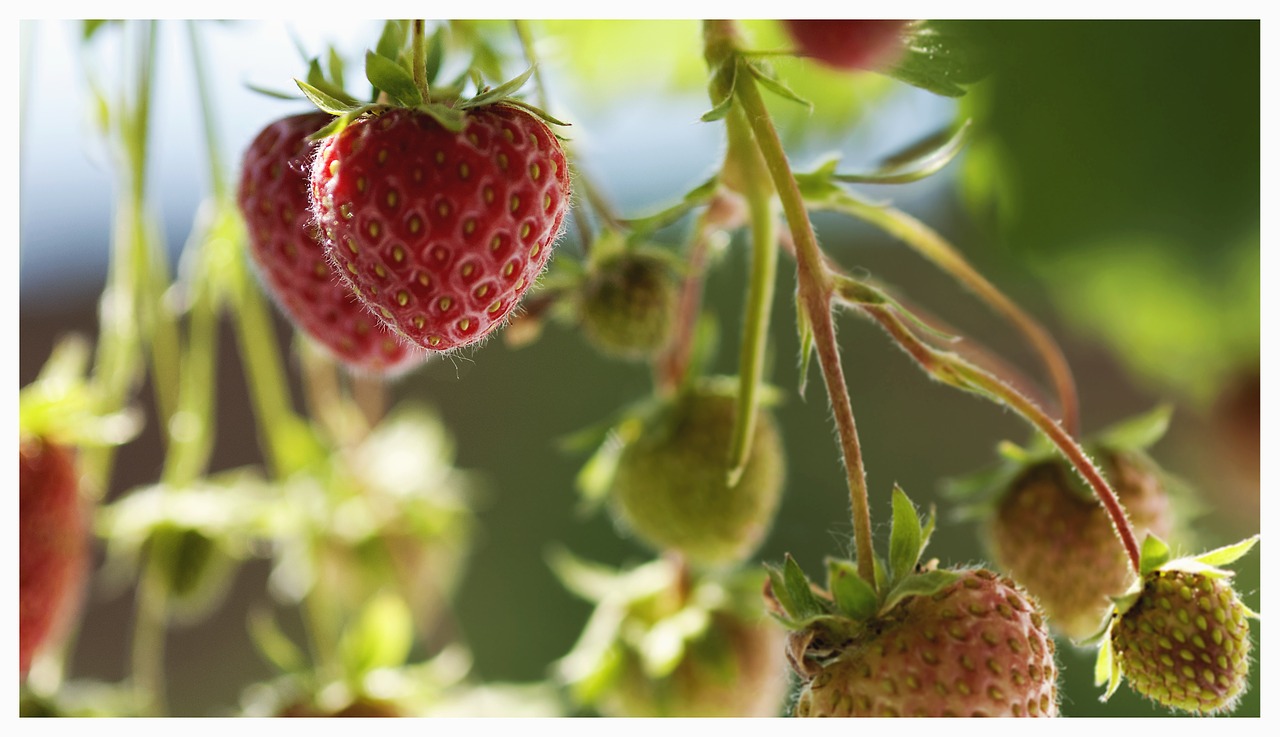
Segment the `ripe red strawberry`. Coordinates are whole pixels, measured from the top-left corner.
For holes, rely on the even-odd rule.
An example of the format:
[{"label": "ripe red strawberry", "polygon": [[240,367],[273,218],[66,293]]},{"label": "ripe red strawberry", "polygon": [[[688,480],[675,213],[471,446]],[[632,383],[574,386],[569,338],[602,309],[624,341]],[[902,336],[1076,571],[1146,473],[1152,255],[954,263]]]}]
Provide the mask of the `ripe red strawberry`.
[{"label": "ripe red strawberry", "polygon": [[324,112],[288,116],[265,127],[245,153],[238,201],[248,229],[252,260],[269,293],[294,324],[350,367],[376,372],[391,372],[408,367],[422,360],[426,355],[388,331],[356,298],[352,290],[332,273],[310,210],[309,183],[310,166],[317,144],[307,138],[330,122],[332,117]]},{"label": "ripe red strawberry", "polygon": [[[1053,629],[1079,641],[1098,633],[1112,597],[1124,593],[1133,579],[1128,558],[1114,531],[1109,517],[1093,495],[1075,479],[1073,470],[1062,460],[1050,460],[1031,466],[1009,486],[988,526],[994,561],[1040,601]],[[1137,534],[1169,535],[1171,523],[1169,499],[1158,470],[1142,454],[1116,451],[1098,455],[1103,468],[1126,511]]]},{"label": "ripe red strawberry", "polygon": [[1143,576],[1126,595],[1117,598],[1099,654],[1095,674],[1098,684],[1110,680],[1105,698],[1113,694],[1123,677],[1141,694],[1165,706],[1202,715],[1232,710],[1247,684],[1251,644],[1248,618],[1258,616],[1242,603],[1229,581],[1233,572],[1219,568],[1245,555],[1258,541],[1257,536],[1195,557],[1171,560],[1168,546],[1156,537],[1148,536],[1143,543],[1140,566]]},{"label": "ripe red strawberry", "polygon": [[358,118],[322,144],[312,168],[312,209],[326,237],[329,261],[367,306],[401,336],[429,350],[444,351],[476,343],[503,322],[545,267],[568,207],[570,191],[568,165],[560,144],[542,120],[514,105],[498,103],[466,110],[462,132],[451,132],[428,113],[408,108],[377,109]]},{"label": "ripe red strawberry", "polygon": [[88,567],[87,530],[78,495],[78,475],[72,450],[41,438],[22,442],[20,446],[20,495],[19,518],[20,551],[20,673],[25,679],[35,652],[64,625],[75,609]]},{"label": "ripe red strawberry", "polygon": [[1013,581],[982,569],[957,571],[959,579],[942,590],[929,596],[912,596],[857,630],[845,641],[834,641],[826,631],[816,636],[812,629],[793,634],[792,651],[799,656],[800,674],[807,681],[795,706],[795,716],[1006,716],[1051,717],[1057,715],[1056,670],[1053,641],[1035,604]]},{"label": "ripe red strawberry", "polygon": [[910,21],[898,20],[785,20],[784,25],[802,55],[812,58],[828,66],[843,70],[873,70],[893,64],[904,48],[904,28]]}]

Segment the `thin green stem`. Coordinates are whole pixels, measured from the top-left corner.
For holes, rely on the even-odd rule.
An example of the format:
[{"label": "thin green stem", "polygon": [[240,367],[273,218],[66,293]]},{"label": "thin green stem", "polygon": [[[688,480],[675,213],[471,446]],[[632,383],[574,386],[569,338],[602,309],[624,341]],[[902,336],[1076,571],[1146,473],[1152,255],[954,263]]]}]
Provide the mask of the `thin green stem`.
[{"label": "thin green stem", "polygon": [[830,204],[836,209],[873,224],[898,238],[969,289],[1020,332],[1040,357],[1056,390],[1063,426],[1068,433],[1075,434],[1079,431],[1078,397],[1071,370],[1059,346],[1047,330],[971,266],[959,251],[938,233],[910,215],[891,207],[874,205],[844,192]]},{"label": "thin green stem", "polygon": [[759,395],[763,372],[776,278],[778,255],[777,218],[769,175],[741,110],[735,108],[730,113],[726,122],[730,139],[729,150],[740,172],[748,206],[752,237],[752,254],[751,273],[744,313],[743,335],[739,363],[738,405],[729,453],[728,474],[729,486],[736,485],[746,467],[757,420]]},{"label": "thin green stem", "polygon": [[413,61],[413,77],[415,85],[420,93],[424,103],[430,102],[430,91],[426,73],[426,46],[425,23],[423,19],[415,19],[412,21],[411,38]]},{"label": "thin green stem", "polygon": [[143,715],[150,716],[162,716],[167,710],[164,671],[165,647],[165,636],[168,619],[168,604],[165,589],[155,581],[155,561],[148,557],[143,569],[135,595],[135,611],[133,635],[130,651],[131,684]]},{"label": "thin green stem", "polygon": [[705,21],[704,32],[707,59],[717,71],[717,61],[739,65],[735,77],[734,94],[747,119],[778,194],[795,243],[800,308],[805,310],[812,326],[821,369],[835,419],[849,488],[858,569],[860,577],[874,585],[874,559],[870,509],[864,468],[848,391],[839,357],[831,308],[832,288],[803,198],[791,170],[783,145],[759,92],[756,81],[744,68],[737,52],[738,35],[733,21]]},{"label": "thin green stem", "polygon": [[976,367],[953,354],[936,350],[919,339],[889,307],[863,304],[854,304],[883,327],[895,341],[926,371],[942,382],[980,395],[1009,407],[1051,441],[1094,491],[1111,519],[1114,529],[1124,548],[1134,571],[1140,575],[1140,549],[1131,524],[1122,505],[1100,471],[1071,435],[1034,403],[1000,379]]},{"label": "thin green stem", "polygon": [[227,192],[226,180],[222,165],[220,144],[217,131],[215,110],[206,65],[196,21],[188,21],[187,25],[197,89],[202,117],[212,194],[215,199],[221,201]]}]

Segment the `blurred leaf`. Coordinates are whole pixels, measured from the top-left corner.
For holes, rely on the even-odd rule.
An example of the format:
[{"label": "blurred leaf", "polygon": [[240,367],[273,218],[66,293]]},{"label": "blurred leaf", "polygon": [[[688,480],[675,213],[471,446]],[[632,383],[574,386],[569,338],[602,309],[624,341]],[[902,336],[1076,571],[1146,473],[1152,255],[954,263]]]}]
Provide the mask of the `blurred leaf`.
[{"label": "blurred leaf", "polygon": [[339,645],[345,666],[350,674],[363,674],[379,668],[395,667],[404,664],[411,650],[413,639],[413,625],[410,611],[403,601],[393,594],[383,593],[367,602],[356,621],[344,630]]},{"label": "blurred leaf", "polygon": [[1148,533],[1141,544],[1141,575],[1145,576],[1158,568],[1170,560],[1172,556],[1169,546],[1162,540],[1153,534]]},{"label": "blurred leaf", "polygon": [[1260,540],[1260,535],[1255,535],[1242,541],[1194,556],[1194,560],[1207,565],[1217,567],[1228,565],[1238,560],[1248,553]]},{"label": "blurred leaf", "polygon": [[814,107],[813,103],[797,94],[781,80],[768,62],[761,61],[746,61],[745,65],[755,79],[759,81],[762,85],[783,99],[800,104],[811,112]]},{"label": "blurred leaf", "polygon": [[1096,436],[1097,442],[1105,448],[1116,449],[1147,449],[1161,439],[1167,431],[1174,407],[1169,404],[1162,404],[1147,413],[1123,420],[1104,430]]},{"label": "blurred leaf", "polygon": [[320,109],[334,115],[343,115],[359,109],[359,105],[343,101],[324,91],[304,81],[295,78],[295,82],[307,98]]},{"label": "blurred leaf", "polygon": [[967,142],[972,121],[966,120],[955,132],[941,131],[886,159],[879,169],[863,174],[833,174],[832,179],[849,183],[900,184],[921,180],[940,171],[958,155]]},{"label": "blurred leaf", "polygon": [[964,95],[968,87],[989,74],[989,65],[983,57],[981,48],[963,26],[941,21],[920,21],[909,33],[906,50],[895,66],[886,73],[898,80],[943,96],[956,97]]},{"label": "blurred leaf", "polygon": [[281,630],[271,613],[265,609],[255,609],[250,613],[248,629],[252,640],[258,651],[280,671],[286,673],[302,670],[306,661],[302,652]]}]

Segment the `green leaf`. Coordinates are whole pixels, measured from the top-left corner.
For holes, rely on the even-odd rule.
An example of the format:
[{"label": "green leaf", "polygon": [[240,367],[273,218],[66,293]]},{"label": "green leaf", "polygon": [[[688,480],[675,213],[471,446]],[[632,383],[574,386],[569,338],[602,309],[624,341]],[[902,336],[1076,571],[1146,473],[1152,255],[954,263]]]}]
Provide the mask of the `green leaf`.
[{"label": "green leaf", "polygon": [[886,594],[879,610],[882,615],[891,611],[898,603],[911,596],[929,596],[942,590],[959,579],[959,574],[953,571],[939,569],[918,574],[912,574],[898,581]]},{"label": "green leaf", "polygon": [[792,90],[775,75],[769,65],[762,60],[760,61],[745,61],[746,66],[754,78],[760,82],[766,88],[785,99],[800,104],[812,112],[814,106],[812,102],[800,96]]},{"label": "green leaf", "polygon": [[727,115],[733,104],[735,87],[737,79],[738,68],[736,63],[730,62],[720,66],[716,72],[717,76],[728,77],[724,82],[713,79],[711,87],[713,92],[719,87],[723,95],[718,99],[712,98],[713,108],[699,118],[704,122],[711,122],[722,119]]},{"label": "green leaf", "polygon": [[569,591],[588,601],[600,602],[618,589],[619,572],[610,567],[580,558],[562,546],[555,545],[548,550],[545,557],[549,566],[556,577]]},{"label": "green leaf", "polygon": [[290,100],[296,100],[300,99],[298,95],[271,89],[259,86],[252,83],[246,83],[245,86],[249,89],[260,94],[279,99]]},{"label": "green leaf", "polygon": [[716,191],[719,185],[718,174],[703,182],[685,194],[681,201],[652,215],[641,218],[626,221],[626,225],[633,231],[633,238],[643,236],[675,223],[691,210],[709,201]]},{"label": "green leaf", "polygon": [[845,183],[900,184],[914,182],[928,177],[940,171],[958,155],[968,141],[972,120],[966,120],[955,132],[941,131],[886,159],[879,169],[863,174],[844,174],[832,173],[831,178]]},{"label": "green leaf", "polygon": [[794,559],[787,553],[782,570],[778,572],[774,568],[769,567],[771,581],[773,582],[775,595],[793,619],[802,621],[828,614],[827,609],[813,592],[808,579]]},{"label": "green leaf", "polygon": [[892,496],[893,513],[889,549],[889,579],[891,587],[910,576],[913,571],[921,553],[922,531],[921,524],[914,505],[900,487],[895,484]]},{"label": "green leaf", "polygon": [[867,621],[875,615],[878,607],[878,598],[872,585],[859,576],[856,568],[850,561],[835,559],[828,559],[828,586],[839,611],[847,617],[860,621]]},{"label": "green leaf", "polygon": [[399,104],[408,107],[413,107],[424,103],[421,92],[415,84],[411,73],[396,62],[382,55],[369,51],[365,55],[367,80],[377,89],[386,93]]},{"label": "green leaf", "polygon": [[958,97],[965,94],[968,87],[988,74],[987,62],[981,57],[981,49],[972,39],[968,38],[957,24],[940,21],[923,21],[914,27],[909,37],[906,50],[896,66],[885,73],[898,80],[943,96]]},{"label": "green leaf", "polygon": [[[1112,649],[1109,634],[1101,640],[1095,662],[1094,675],[1094,683],[1099,686],[1106,684],[1113,679],[1114,666]],[[1111,688],[1101,700],[1106,700],[1110,695]]]},{"label": "green leaf", "polygon": [[1166,432],[1170,423],[1173,408],[1172,404],[1162,404],[1151,411],[1115,424],[1098,434],[1096,440],[1102,446],[1111,449],[1145,449],[1155,444]]},{"label": "green leaf", "polygon": [[320,109],[336,116],[340,116],[358,110],[362,106],[352,103],[345,102],[302,80],[295,78],[295,82],[306,97]]},{"label": "green leaf", "polygon": [[465,128],[466,114],[464,110],[433,103],[417,108],[429,115],[442,125],[445,129],[455,133],[460,132]]},{"label": "green leaf", "polygon": [[[1260,540],[1260,535],[1255,535],[1234,544],[1215,549],[1193,557],[1195,561],[1214,567],[1220,567],[1234,562],[1249,552]],[[1145,542],[1144,544],[1144,559],[1145,557]]]},{"label": "green leaf", "polygon": [[1149,532],[1142,543],[1140,559],[1140,574],[1145,576],[1169,561],[1172,556],[1169,546],[1162,540]]},{"label": "green leaf", "polygon": [[428,84],[434,84],[442,67],[445,40],[444,36],[445,26],[442,24],[437,26],[427,43],[425,66],[425,74]]},{"label": "green leaf", "polygon": [[580,511],[585,514],[598,509],[608,496],[611,489],[621,455],[625,446],[616,432],[608,432],[596,451],[588,460],[575,477],[575,485],[580,494],[583,505]]},{"label": "green leaf", "polygon": [[83,21],[82,28],[82,41],[88,41],[102,28],[109,24],[121,23],[117,20],[90,19]]},{"label": "green leaf", "polygon": [[797,283],[796,299],[797,329],[798,333],[800,353],[799,382],[798,391],[802,399],[805,393],[811,360],[815,350],[815,335],[807,311],[801,301],[799,291],[799,286]]},{"label": "green leaf", "polygon": [[328,55],[329,77],[329,81],[337,88],[342,90],[345,86],[345,65],[343,59],[334,47],[330,46]]},{"label": "green leaf", "polygon": [[388,593],[382,593],[373,598],[362,610],[357,620],[343,632],[340,643],[343,659],[350,673],[363,674],[376,669],[403,665],[409,654],[413,643],[413,627],[412,616],[406,604],[398,596]]},{"label": "green leaf", "polygon": [[377,54],[387,59],[396,59],[405,44],[406,34],[404,22],[397,20],[387,20],[375,48]]},{"label": "green leaf", "polygon": [[494,88],[488,90],[460,104],[460,109],[467,109],[476,108],[503,100],[509,97],[521,88],[533,74],[535,68],[532,66],[520,75]]}]

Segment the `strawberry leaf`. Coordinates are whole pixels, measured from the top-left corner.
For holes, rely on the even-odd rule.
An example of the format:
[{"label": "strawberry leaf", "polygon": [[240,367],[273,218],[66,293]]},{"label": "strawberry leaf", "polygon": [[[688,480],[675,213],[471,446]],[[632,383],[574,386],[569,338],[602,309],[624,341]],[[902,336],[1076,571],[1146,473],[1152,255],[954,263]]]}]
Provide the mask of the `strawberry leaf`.
[{"label": "strawberry leaf", "polygon": [[761,61],[746,61],[745,63],[752,76],[768,89],[783,98],[804,106],[811,112],[814,106],[812,102],[800,96],[788,87],[776,76],[768,62]]},{"label": "strawberry leaf", "polygon": [[875,615],[879,602],[874,588],[859,576],[855,567],[850,561],[831,559],[828,562],[828,586],[839,612],[850,618],[859,621],[867,621]]},{"label": "strawberry leaf", "polygon": [[921,553],[922,529],[915,507],[902,489],[895,484],[892,496],[893,513],[889,549],[889,579],[891,587],[904,580],[912,573]]},{"label": "strawberry leaf", "polygon": [[769,565],[768,569],[775,596],[792,619],[803,622],[829,614],[826,608],[813,592],[807,578],[792,556],[787,553],[782,571]]},{"label": "strawberry leaf", "polygon": [[250,612],[248,628],[251,639],[260,654],[284,673],[300,671],[305,667],[306,659],[296,644],[285,635],[268,609],[260,608]]},{"label": "strawberry leaf", "polygon": [[395,59],[405,44],[406,34],[403,21],[393,20],[387,20],[384,25],[382,32],[375,48],[377,54],[387,59]]},{"label": "strawberry leaf", "polygon": [[366,66],[366,78],[376,88],[385,93],[402,106],[411,107],[420,105],[424,102],[421,92],[415,84],[412,75],[395,61],[372,51],[368,51],[365,58]]},{"label": "strawberry leaf", "polygon": [[306,97],[320,109],[336,116],[346,115],[359,109],[363,106],[343,101],[309,83],[295,78],[295,82]]},{"label": "strawberry leaf", "polygon": [[1172,405],[1163,404],[1144,414],[1120,422],[1099,433],[1096,439],[1099,444],[1106,448],[1139,450],[1148,448],[1156,443],[1167,432],[1173,409]]},{"label": "strawberry leaf", "polygon": [[732,107],[737,76],[737,64],[731,61],[720,66],[716,72],[716,76],[727,77],[726,81],[722,83],[713,79],[711,87],[713,92],[718,89],[722,91],[723,96],[718,99],[712,97],[713,109],[702,115],[700,119],[704,122],[713,122],[724,118]]},{"label": "strawberry leaf", "polygon": [[432,117],[450,132],[460,133],[465,127],[466,111],[439,104],[433,103],[421,106],[418,109]]},{"label": "strawberry leaf", "polygon": [[885,73],[898,80],[943,96],[954,97],[964,96],[967,88],[987,75],[988,65],[981,55],[981,49],[972,39],[967,37],[959,25],[942,21],[923,21],[914,26],[909,37],[906,50],[896,66]]},{"label": "strawberry leaf", "polygon": [[1169,546],[1162,540],[1153,534],[1148,533],[1142,544],[1140,559],[1140,573],[1143,577],[1156,570],[1169,561],[1172,557]]},{"label": "strawberry leaf", "polygon": [[354,674],[364,674],[376,669],[403,665],[409,654],[413,643],[413,629],[412,616],[407,606],[399,597],[383,592],[370,601],[361,612],[357,620],[343,632],[339,645],[348,672]]},{"label": "strawberry leaf", "polygon": [[898,603],[911,596],[929,596],[942,590],[953,583],[959,578],[959,574],[948,570],[935,570],[917,574],[910,575],[896,583],[885,596],[879,610],[880,615],[886,614],[892,610]]},{"label": "strawberry leaf", "polygon": [[425,75],[429,84],[435,84],[443,61],[444,47],[444,25],[439,25],[435,30],[428,41],[425,63]]},{"label": "strawberry leaf", "polygon": [[342,58],[335,48],[330,45],[328,54],[329,80],[337,89],[343,89],[345,85],[344,77],[345,75],[345,66]]},{"label": "strawberry leaf", "polygon": [[496,87],[488,90],[460,104],[458,108],[465,109],[475,108],[501,101],[510,97],[522,87],[535,71],[535,67],[531,66],[520,75]]},{"label": "strawberry leaf", "polygon": [[862,174],[838,174],[833,172],[830,178],[843,183],[898,184],[914,182],[928,177],[940,171],[956,157],[967,143],[972,121],[967,119],[955,132],[942,131],[934,134],[903,151],[886,159],[878,170]]},{"label": "strawberry leaf", "polygon": [[1260,535],[1255,535],[1237,543],[1212,550],[1208,552],[1193,557],[1194,560],[1209,566],[1217,567],[1230,564],[1247,554],[1260,541]]}]

